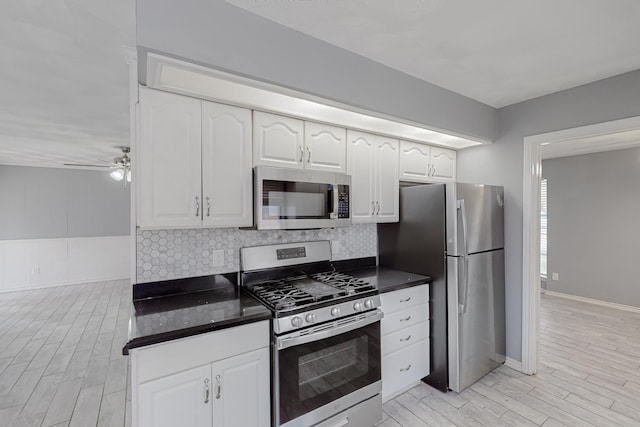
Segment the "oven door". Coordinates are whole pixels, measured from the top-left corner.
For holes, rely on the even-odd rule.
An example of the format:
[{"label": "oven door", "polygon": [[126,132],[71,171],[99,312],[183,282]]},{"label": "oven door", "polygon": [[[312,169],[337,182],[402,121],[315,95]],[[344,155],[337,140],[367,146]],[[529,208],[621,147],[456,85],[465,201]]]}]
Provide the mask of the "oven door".
[{"label": "oven door", "polygon": [[377,310],[355,316],[357,320],[350,318],[338,320],[329,325],[322,325],[315,327],[316,331],[302,330],[275,339],[274,397],[276,425],[295,426],[310,426],[366,400],[379,393],[381,388],[380,320],[383,312]]}]

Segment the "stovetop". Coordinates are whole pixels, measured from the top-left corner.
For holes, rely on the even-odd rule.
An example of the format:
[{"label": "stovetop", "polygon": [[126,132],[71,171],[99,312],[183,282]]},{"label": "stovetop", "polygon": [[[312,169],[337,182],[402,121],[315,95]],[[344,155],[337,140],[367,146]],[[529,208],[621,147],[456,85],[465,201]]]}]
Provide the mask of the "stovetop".
[{"label": "stovetop", "polygon": [[312,274],[267,281],[247,286],[246,289],[273,311],[287,311],[311,306],[326,301],[335,301],[343,298],[356,296],[360,294],[369,293],[376,290],[375,286],[366,281],[340,272],[330,271]]}]

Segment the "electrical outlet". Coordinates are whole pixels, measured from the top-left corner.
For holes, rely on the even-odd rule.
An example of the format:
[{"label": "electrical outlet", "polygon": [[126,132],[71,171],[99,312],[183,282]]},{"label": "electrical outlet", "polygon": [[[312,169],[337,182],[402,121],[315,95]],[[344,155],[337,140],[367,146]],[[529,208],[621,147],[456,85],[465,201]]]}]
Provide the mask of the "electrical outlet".
[{"label": "electrical outlet", "polygon": [[212,266],[215,267],[223,267],[225,263],[224,258],[224,250],[220,249],[216,250],[212,250]]},{"label": "electrical outlet", "polygon": [[552,280],[556,281],[559,280],[559,274],[554,272],[553,274],[552,272]]}]

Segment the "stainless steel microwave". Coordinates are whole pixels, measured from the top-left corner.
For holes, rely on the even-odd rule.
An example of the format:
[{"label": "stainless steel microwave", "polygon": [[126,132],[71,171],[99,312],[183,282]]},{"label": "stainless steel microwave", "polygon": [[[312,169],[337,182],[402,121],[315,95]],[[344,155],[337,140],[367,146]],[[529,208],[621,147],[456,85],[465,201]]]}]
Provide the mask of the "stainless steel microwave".
[{"label": "stainless steel microwave", "polygon": [[255,220],[258,229],[306,229],[351,226],[351,176],[344,174],[279,168],[263,166],[255,166],[254,171],[255,184],[254,191]]}]

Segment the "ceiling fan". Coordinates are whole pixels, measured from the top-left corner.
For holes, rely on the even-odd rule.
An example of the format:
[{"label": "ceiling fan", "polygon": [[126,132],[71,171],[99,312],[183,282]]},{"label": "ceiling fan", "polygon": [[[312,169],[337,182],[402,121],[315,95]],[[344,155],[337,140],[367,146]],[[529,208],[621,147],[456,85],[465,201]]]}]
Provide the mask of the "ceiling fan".
[{"label": "ceiling fan", "polygon": [[121,146],[123,147],[118,147],[123,152],[122,156],[116,157],[111,161],[100,159],[97,160],[108,164],[87,164],[67,163],[63,164],[66,166],[79,167],[91,167],[108,168],[113,169],[110,173],[111,178],[117,181],[125,180],[125,182],[131,182],[131,160],[127,153],[131,152],[129,147]]}]

